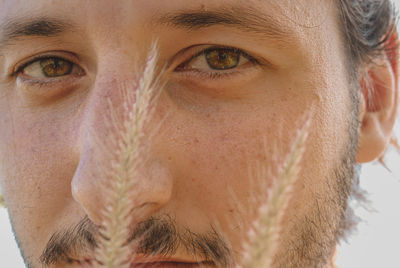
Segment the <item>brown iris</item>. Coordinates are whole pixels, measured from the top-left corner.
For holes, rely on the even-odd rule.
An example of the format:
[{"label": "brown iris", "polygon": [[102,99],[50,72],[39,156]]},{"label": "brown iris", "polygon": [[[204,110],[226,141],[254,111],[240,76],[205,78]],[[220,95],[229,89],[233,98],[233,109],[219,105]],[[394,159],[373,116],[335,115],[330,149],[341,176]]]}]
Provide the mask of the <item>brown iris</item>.
[{"label": "brown iris", "polygon": [[208,64],[210,68],[217,70],[223,70],[232,69],[238,66],[241,54],[240,52],[234,49],[224,48],[212,48],[206,51],[205,52],[205,56]]},{"label": "brown iris", "polygon": [[71,62],[63,60],[64,59],[51,58],[47,58],[49,59],[43,59],[40,61],[40,65],[42,69],[43,74],[47,77],[52,78],[71,74],[73,68],[73,64]]}]

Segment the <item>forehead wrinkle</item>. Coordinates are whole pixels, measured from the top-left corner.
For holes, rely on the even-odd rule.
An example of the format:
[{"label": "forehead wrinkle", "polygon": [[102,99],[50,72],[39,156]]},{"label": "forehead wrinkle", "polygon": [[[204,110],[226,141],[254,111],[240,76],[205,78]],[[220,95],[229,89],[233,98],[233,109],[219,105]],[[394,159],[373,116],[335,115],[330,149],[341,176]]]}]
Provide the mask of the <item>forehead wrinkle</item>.
[{"label": "forehead wrinkle", "polygon": [[182,10],[175,12],[168,13],[156,19],[153,19],[155,24],[160,24],[176,28],[182,28],[191,31],[195,31],[214,26],[223,26],[234,27],[243,31],[258,34],[268,38],[272,38],[278,41],[290,42],[294,35],[293,30],[288,27],[286,21],[281,18],[275,18],[269,14],[261,12],[258,10],[250,6],[225,6],[217,9],[201,10],[192,9],[188,10]]}]

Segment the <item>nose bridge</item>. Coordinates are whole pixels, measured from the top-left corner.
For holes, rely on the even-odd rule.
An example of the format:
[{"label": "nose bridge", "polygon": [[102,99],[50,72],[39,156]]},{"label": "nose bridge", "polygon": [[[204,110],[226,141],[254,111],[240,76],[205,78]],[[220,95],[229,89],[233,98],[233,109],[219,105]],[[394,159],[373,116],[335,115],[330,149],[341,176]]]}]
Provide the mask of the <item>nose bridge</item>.
[{"label": "nose bridge", "polygon": [[[144,137],[144,126],[137,125],[137,116],[144,116],[137,114],[136,97],[139,76],[132,72],[130,76],[123,72],[119,73],[99,69],[95,82],[85,108],[80,133],[82,138],[79,163],[72,182],[71,188],[74,199],[78,202],[92,221],[96,223],[101,223],[101,209],[106,206],[107,195],[116,183],[116,179],[129,180],[128,185],[134,186],[135,192],[130,197],[135,207],[141,209],[141,213],[144,217],[163,206],[170,198],[172,183],[168,168],[160,158],[152,154],[151,143],[144,143],[140,137]],[[121,66],[127,64],[121,62]]]}]

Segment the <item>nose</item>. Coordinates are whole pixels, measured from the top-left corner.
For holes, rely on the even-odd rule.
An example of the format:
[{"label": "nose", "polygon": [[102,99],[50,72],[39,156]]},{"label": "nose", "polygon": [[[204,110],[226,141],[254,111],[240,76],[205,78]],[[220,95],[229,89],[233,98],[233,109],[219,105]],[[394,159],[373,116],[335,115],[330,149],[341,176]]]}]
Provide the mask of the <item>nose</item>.
[{"label": "nose", "polygon": [[[82,208],[94,224],[101,225],[103,213],[114,201],[130,207],[133,218],[137,221],[145,219],[165,206],[171,198],[173,181],[167,162],[162,159],[161,155],[156,153],[155,143],[145,137],[150,136],[156,138],[152,132],[152,125],[158,125],[151,120],[152,115],[142,111],[138,105],[146,106],[141,109],[147,111],[147,103],[143,103],[143,96],[139,85],[134,87],[134,82],[122,85],[114,75],[110,82],[103,80],[96,83],[88,100],[85,105],[80,131],[79,163],[71,183],[72,196]],[[140,99],[142,103],[136,103]],[[128,96],[133,93],[137,95]]]},{"label": "nose", "polygon": [[[133,217],[135,221],[140,221],[147,218],[165,206],[171,198],[172,188],[172,184],[171,175],[166,165],[161,161],[157,159],[153,159],[141,164],[140,170],[129,173],[125,171],[111,170],[107,172],[92,160],[96,157],[92,153],[96,150],[87,150],[82,156],[81,160],[72,182],[72,194],[75,201],[79,204],[91,221],[97,225],[102,224],[102,213],[106,207],[117,201],[124,205],[129,206]],[[126,179],[118,176],[126,174]]]}]

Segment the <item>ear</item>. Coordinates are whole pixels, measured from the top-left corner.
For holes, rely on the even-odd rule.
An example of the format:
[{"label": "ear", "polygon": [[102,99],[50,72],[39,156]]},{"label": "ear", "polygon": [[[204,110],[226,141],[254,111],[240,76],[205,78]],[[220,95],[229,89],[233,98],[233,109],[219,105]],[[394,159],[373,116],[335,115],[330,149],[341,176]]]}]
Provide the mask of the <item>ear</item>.
[{"label": "ear", "polygon": [[387,41],[384,55],[377,64],[374,64],[367,70],[368,78],[367,84],[364,80],[361,84],[362,94],[360,104],[360,112],[359,117],[361,124],[359,135],[359,145],[356,158],[358,163],[363,163],[372,161],[381,157],[384,153],[391,139],[394,126],[397,117],[399,88],[398,87],[398,77],[399,73],[398,66],[398,49],[397,51],[398,38],[397,31]]}]

